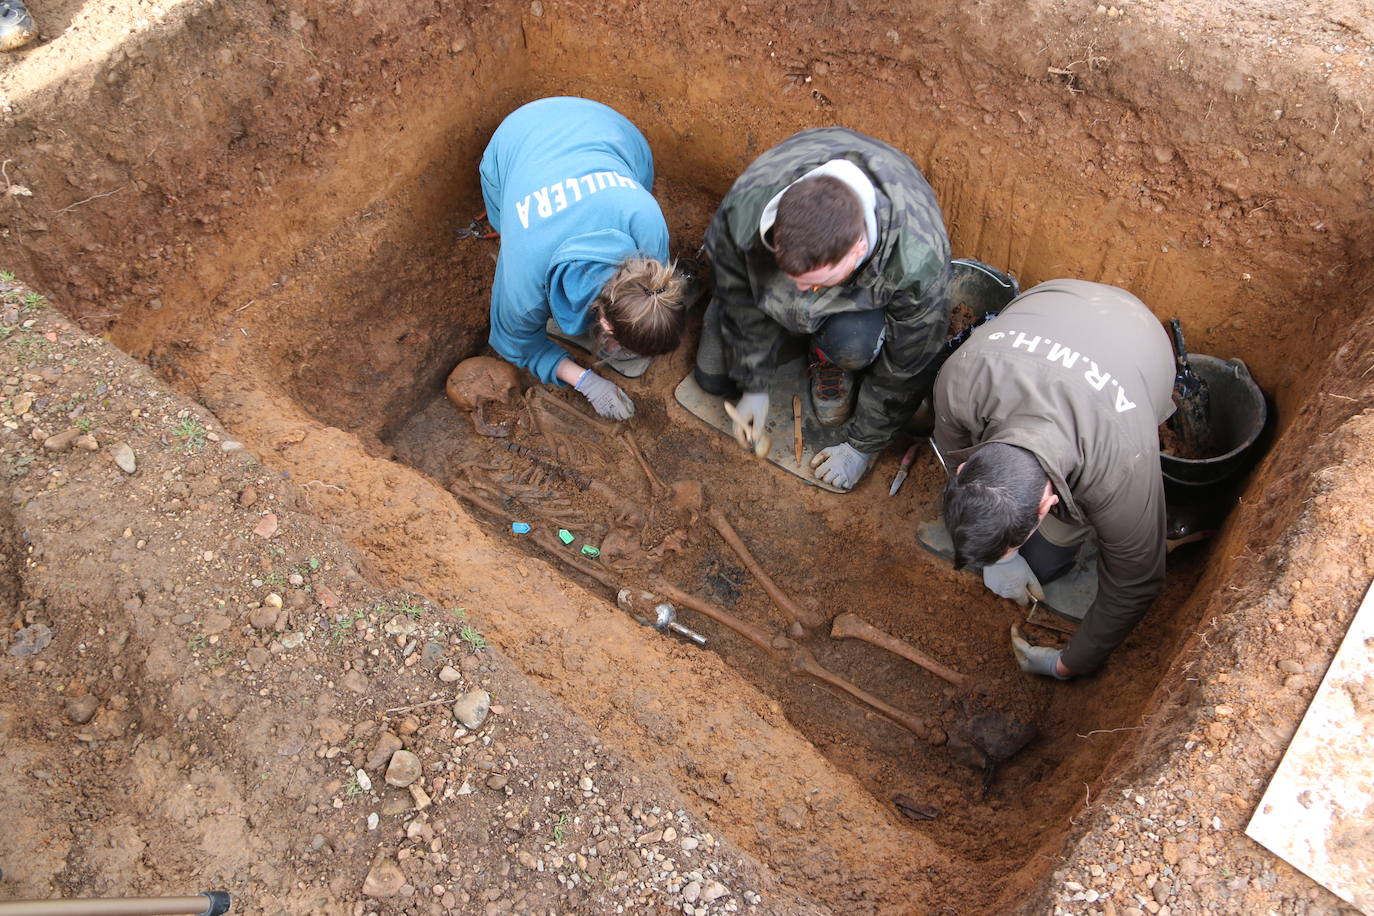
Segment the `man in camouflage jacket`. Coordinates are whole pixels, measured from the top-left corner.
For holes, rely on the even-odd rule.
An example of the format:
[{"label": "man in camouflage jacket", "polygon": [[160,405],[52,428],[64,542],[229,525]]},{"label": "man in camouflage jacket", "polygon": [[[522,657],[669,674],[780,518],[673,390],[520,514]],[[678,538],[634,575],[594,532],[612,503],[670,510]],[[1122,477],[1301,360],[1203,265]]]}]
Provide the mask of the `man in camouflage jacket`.
[{"label": "man in camouflage jacket", "polygon": [[[847,490],[854,485],[930,390],[950,319],[947,291],[950,251],[942,214],[929,185],[910,158],[887,144],[843,127],[803,130],[757,158],[736,181],[706,230],[705,247],[713,266],[716,289],[707,313],[697,364],[696,379],[710,393],[729,396],[742,392],[736,410],[751,431],[760,433],[767,415],[769,386],[780,346],[788,334],[812,335],[812,400],[821,422],[839,426],[853,411],[845,442],[822,451],[813,463],[817,477]],[[809,211],[787,208],[794,191],[820,181],[847,190],[858,203],[850,223],[831,218],[824,199]],[[846,232],[833,259],[808,262],[783,249],[786,239],[808,234]],[[863,369],[861,380],[849,373]]]}]

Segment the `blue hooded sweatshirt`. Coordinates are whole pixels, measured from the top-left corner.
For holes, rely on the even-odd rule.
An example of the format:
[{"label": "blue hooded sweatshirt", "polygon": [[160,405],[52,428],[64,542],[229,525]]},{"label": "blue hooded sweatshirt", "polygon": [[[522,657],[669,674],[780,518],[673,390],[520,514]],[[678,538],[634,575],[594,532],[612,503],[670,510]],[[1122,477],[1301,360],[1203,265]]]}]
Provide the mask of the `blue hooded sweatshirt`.
[{"label": "blue hooded sweatshirt", "polygon": [[591,304],[623,260],[636,254],[667,261],[669,235],[662,212],[650,191],[654,175],[649,143],[629,120],[605,105],[585,99],[558,97],[533,101],[510,114],[497,129],[485,151],[480,166],[481,187],[490,223],[502,235],[492,292],[490,344],[502,357],[547,383],[556,382],[555,367],[568,354],[546,336],[547,319],[552,316],[563,331],[574,336],[589,328]]}]

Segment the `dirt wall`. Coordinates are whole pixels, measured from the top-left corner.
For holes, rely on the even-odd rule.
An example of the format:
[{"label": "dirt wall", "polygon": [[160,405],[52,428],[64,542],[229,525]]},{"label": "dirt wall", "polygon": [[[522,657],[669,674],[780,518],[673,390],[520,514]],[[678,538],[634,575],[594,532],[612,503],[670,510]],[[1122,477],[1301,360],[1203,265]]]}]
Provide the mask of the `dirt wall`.
[{"label": "dirt wall", "polygon": [[[1221,31],[1225,11],[1140,4],[1120,14],[1052,3],[948,5],[902,10],[833,3],[661,8],[536,3],[428,3],[378,9],[345,3],[184,4],[159,28],[134,35],[118,52],[31,95],[10,71],[2,129],[15,155],[5,177],[34,195],[8,194],[0,254],[88,330],[107,334],[298,474],[357,474],[363,493],[324,503],[354,520],[354,536],[393,583],[424,587],[426,574],[450,581],[519,561],[501,552],[444,569],[439,555],[403,546],[448,521],[459,539],[482,529],[427,489],[425,515],[388,504],[397,477],[364,463],[391,455],[379,439],[435,391],[455,359],[482,346],[492,251],[453,239],[480,207],[474,165],[491,128],[520,101],[550,93],[586,94],[614,104],[644,128],[653,146],[680,254],[696,246],[711,206],[751,158],[797,129],[839,122],[906,148],[931,179],[945,211],[956,252],[1014,270],[1024,285],[1069,274],[1128,286],[1165,317],[1182,317],[1193,350],[1244,358],[1273,400],[1284,441],[1255,477],[1195,593],[1155,632],[1159,665],[1245,666],[1246,660],[1191,641],[1194,621],[1213,627],[1243,589],[1268,607],[1283,558],[1266,547],[1300,548],[1318,450],[1370,397],[1361,356],[1372,280],[1370,141],[1359,99],[1369,80],[1354,69],[1322,66],[1311,80],[1312,51],[1268,52],[1274,20],[1248,19]],[[1138,773],[1135,754],[1167,745],[1196,712],[1186,693],[1143,685],[1126,710],[1176,708],[1143,743],[1132,732],[1098,738],[1086,758]],[[1041,876],[1039,863],[1002,863],[980,900],[1011,900]],[[617,737],[654,760],[653,725],[627,713]],[[795,859],[797,838],[737,840],[763,858]],[[553,648],[511,649],[523,666],[546,665]],[[1064,833],[1048,826],[1040,850],[1058,856]],[[1071,802],[1061,785],[1043,809],[1050,819]],[[871,891],[892,906],[899,888]],[[885,816],[856,801],[875,825]]]}]

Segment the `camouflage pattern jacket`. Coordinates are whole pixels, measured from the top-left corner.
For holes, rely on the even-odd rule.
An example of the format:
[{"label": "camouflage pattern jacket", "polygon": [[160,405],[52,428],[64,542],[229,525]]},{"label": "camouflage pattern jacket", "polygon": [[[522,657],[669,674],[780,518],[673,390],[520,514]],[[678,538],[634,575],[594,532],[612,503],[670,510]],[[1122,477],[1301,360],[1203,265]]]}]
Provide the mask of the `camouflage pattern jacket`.
[{"label": "camouflage pattern jacket", "polygon": [[[811,334],[832,314],[875,308],[886,311],[885,340],[877,359],[864,373],[847,440],[862,453],[882,450],[929,392],[934,380],[935,360],[946,338],[951,309],[946,293],[950,255],[943,217],[931,188],[911,159],[895,148],[850,129],[831,127],[802,131],[757,158],[734,183],[707,229],[704,243],[715,273],[715,298],[720,306],[726,358],[732,380],[746,391],[767,391],[779,348],[788,333]],[[851,160],[870,178],[876,191],[876,242],[868,259],[840,286],[803,292],[778,269],[772,251],[759,231],[762,212],[771,199],[799,177],[833,159]]]}]

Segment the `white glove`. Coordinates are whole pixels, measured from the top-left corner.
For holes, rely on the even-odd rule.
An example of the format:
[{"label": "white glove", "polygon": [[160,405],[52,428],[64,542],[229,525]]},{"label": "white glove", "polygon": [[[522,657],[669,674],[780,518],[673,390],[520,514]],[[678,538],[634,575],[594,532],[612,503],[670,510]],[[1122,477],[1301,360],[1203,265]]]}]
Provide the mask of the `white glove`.
[{"label": "white glove", "polygon": [[813,457],[811,464],[817,478],[832,485],[847,490],[852,488],[866,472],[875,456],[858,451],[847,443],[841,443],[822,450]]},{"label": "white glove", "polygon": [[770,395],[766,392],[745,392],[733,406],[734,414],[732,418],[732,433],[738,441],[745,442],[751,447],[757,442],[764,432],[770,405]]},{"label": "white glove", "polygon": [[994,564],[983,567],[983,579],[986,586],[992,591],[1002,597],[1012,599],[1022,606],[1027,605],[1033,597],[1039,600],[1045,600],[1043,589],[1028,564],[1016,550],[1008,556]]},{"label": "white glove", "polygon": [[584,395],[600,416],[615,420],[625,420],[634,415],[634,405],[631,399],[616,385],[588,369],[582,375],[574,387],[579,392]]},{"label": "white glove", "polygon": [[1032,645],[1024,637],[1017,626],[1013,625],[1011,629],[1011,641],[1013,652],[1019,667],[1023,672],[1052,677],[1061,680],[1068,680],[1070,676],[1063,676],[1058,673],[1059,661],[1062,651],[1057,649]]}]

